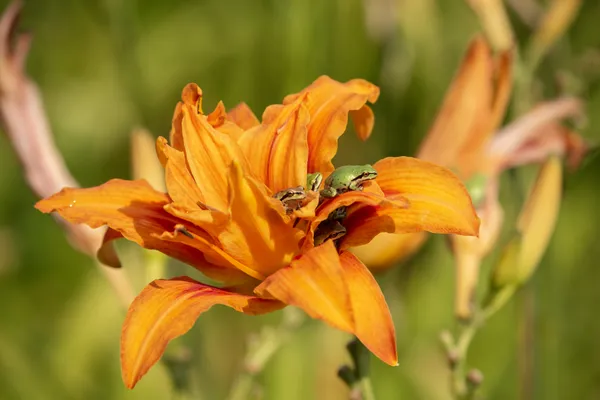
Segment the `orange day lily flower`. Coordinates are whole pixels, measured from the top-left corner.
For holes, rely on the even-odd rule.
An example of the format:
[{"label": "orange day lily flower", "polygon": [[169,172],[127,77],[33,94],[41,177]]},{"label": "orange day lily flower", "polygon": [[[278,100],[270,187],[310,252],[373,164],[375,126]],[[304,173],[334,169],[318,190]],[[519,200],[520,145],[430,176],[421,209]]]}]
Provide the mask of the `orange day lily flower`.
[{"label": "orange day lily flower", "polygon": [[[474,235],[478,234],[479,222],[465,188],[450,171],[429,162],[406,157],[386,158],[374,164],[378,177],[364,185],[364,190],[347,192],[330,199],[319,199],[319,192],[309,190],[299,209],[288,212],[274,194],[285,189],[305,186],[308,173],[321,172],[325,178],[335,170],[331,160],[336,153],[338,137],[345,131],[349,116],[360,138],[364,140],[370,135],[374,121],[373,111],[365,103],[377,101],[379,88],[359,78],[342,84],[324,75],[300,93],[287,96],[282,104],[269,106],[262,115],[262,124],[244,103],[227,112],[222,102],[207,116],[202,111],[202,90],[194,84],[187,85],[175,110],[169,142],[160,136],[156,143],[157,154],[164,168],[167,193],[156,192],[145,180],[130,181],[115,179],[97,187],[86,189],[67,188],[35,205],[42,212],[57,212],[68,221],[96,227],[108,225],[104,248],[113,240],[122,237],[190,264],[207,276],[223,283],[223,287],[210,286],[185,277],[154,281],[145,287],[129,308],[122,331],[121,348],[122,375],[127,387],[132,388],[163,353],[168,342],[188,331],[200,314],[218,303],[247,314],[262,314],[293,305],[341,330],[354,334],[381,360],[391,365],[397,365],[395,331],[387,305],[379,287],[369,271],[348,249],[368,242],[380,232],[402,233],[423,231]],[[315,245],[315,233],[332,211],[347,206],[347,216],[342,221],[347,233],[334,243],[331,239]]]}]

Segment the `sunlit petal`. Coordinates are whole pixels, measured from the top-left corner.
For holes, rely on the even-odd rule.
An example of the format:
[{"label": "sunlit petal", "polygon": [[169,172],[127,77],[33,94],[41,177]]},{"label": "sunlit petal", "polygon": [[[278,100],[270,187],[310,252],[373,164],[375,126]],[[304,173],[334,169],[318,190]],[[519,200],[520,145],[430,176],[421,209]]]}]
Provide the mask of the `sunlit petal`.
[{"label": "sunlit petal", "polygon": [[240,127],[234,121],[230,120],[225,107],[221,100],[217,105],[214,111],[207,115],[207,121],[211,126],[219,131],[228,135],[236,142],[245,130]]},{"label": "sunlit petal", "polygon": [[337,151],[338,139],[346,129],[349,112],[356,111],[354,118],[358,122],[357,131],[360,138],[367,138],[373,125],[369,111],[364,109],[367,102],[374,103],[379,95],[379,87],[361,79],[356,79],[343,83],[334,80],[327,76],[321,76],[309,86],[299,93],[287,96],[284,100],[284,104],[291,104],[301,96],[308,93],[306,105],[310,115],[310,123],[308,129],[308,142],[309,148],[308,173],[321,172],[326,176],[334,170],[331,160]]},{"label": "sunlit petal", "polygon": [[174,113],[172,120],[172,125],[170,135],[170,143],[172,147],[180,151],[184,151],[184,146],[182,128],[183,113],[182,110],[184,105],[191,106],[195,113],[202,113],[202,91],[195,83],[190,83],[183,88],[181,97],[182,101],[177,104]]},{"label": "sunlit petal", "polygon": [[269,277],[254,290],[261,295],[269,295],[287,304],[298,306],[314,318],[322,319],[334,327],[356,335],[367,348],[383,361],[391,365],[397,365],[397,358],[394,327],[388,307],[377,283],[366,267],[352,254],[345,252],[339,256],[332,242],[328,242],[311,250],[292,262],[290,266],[282,269]]},{"label": "sunlit petal", "polygon": [[121,362],[123,379],[127,388],[133,388],[142,376],[160,359],[169,341],[187,332],[193,325],[199,316],[214,305],[222,304],[244,313],[254,315],[271,312],[284,306],[280,302],[237,293],[205,285],[186,277],[180,277],[169,280],[157,280],[150,283],[130,305],[122,330],[121,341]]},{"label": "sunlit petal", "polygon": [[240,166],[234,163],[230,169],[230,191],[229,198],[231,221],[231,226],[221,235],[221,243],[229,254],[248,265],[260,274],[267,276],[283,266],[288,264],[298,251],[298,235],[300,231],[288,225],[279,211],[274,207],[270,197],[260,190],[259,184],[252,179],[245,177]]},{"label": "sunlit petal", "polygon": [[169,146],[165,138],[159,137],[156,142],[156,149],[160,159],[163,160],[163,165],[165,169],[165,179],[169,195],[174,202],[191,210],[199,208],[198,202],[205,203],[204,196],[196,184],[187,165],[186,159],[184,153]]},{"label": "sunlit petal", "polygon": [[208,205],[222,211],[227,210],[227,177],[225,173],[233,161],[244,163],[243,155],[231,137],[214,129],[202,115],[196,115],[190,106],[184,106],[182,126],[186,157],[190,170],[199,189]]},{"label": "sunlit petal", "polygon": [[250,164],[257,178],[264,183],[274,192],[304,184],[306,180],[307,162],[308,156],[307,125],[309,121],[309,116],[304,104],[304,97],[300,97],[294,102],[286,106],[277,105],[267,108],[263,116],[263,123],[245,132],[239,140],[239,144]]},{"label": "sunlit petal", "polygon": [[150,238],[151,233],[160,233],[172,229],[180,220],[171,216],[163,210],[163,206],[169,202],[168,196],[154,190],[145,180],[131,181],[113,179],[104,184],[97,187],[84,189],[74,188],[66,188],[46,199],[41,200],[36,204],[36,208],[44,213],[56,212],[68,221],[74,223],[83,223],[93,228],[106,225],[122,234],[128,239],[133,241],[146,248],[153,242]]},{"label": "sunlit petal", "polygon": [[228,118],[244,130],[247,130],[256,126],[260,124],[258,119],[246,103],[240,103],[235,107],[228,112]]},{"label": "sunlit petal", "polygon": [[344,223],[348,232],[342,241],[342,248],[352,247],[364,244],[366,239],[373,239],[365,235],[369,232],[405,233],[423,231],[438,233],[454,233],[466,235],[478,235],[479,221],[465,187],[456,176],[447,169],[425,161],[408,157],[391,157],[379,161],[374,166],[378,173],[376,181],[387,197],[401,196],[409,201],[410,208],[373,206],[363,207],[355,213],[349,215]]},{"label": "sunlit petal", "polygon": [[189,227],[199,238],[192,242],[182,234],[176,238],[171,234],[178,225],[185,224],[186,220],[178,218],[166,212],[163,207],[168,200],[167,196],[154,190],[144,181],[112,180],[103,185],[87,189],[65,189],[47,199],[42,200],[35,206],[42,212],[57,212],[68,221],[74,223],[84,223],[94,228],[107,224],[111,229],[106,234],[104,246],[100,250],[99,256],[101,261],[114,263],[110,250],[106,247],[107,243],[122,236],[137,243],[144,248],[157,250],[167,255],[194,266],[212,278],[227,282],[243,280],[243,274],[239,272],[239,266],[224,262],[217,265],[233,270],[215,270],[214,263],[207,263],[203,253],[210,254],[221,251],[207,233],[197,228]]},{"label": "sunlit petal", "polygon": [[365,141],[368,139],[373,129],[375,120],[374,114],[371,107],[365,105],[361,108],[357,110],[350,111],[350,116],[354,125],[356,132],[360,140]]}]

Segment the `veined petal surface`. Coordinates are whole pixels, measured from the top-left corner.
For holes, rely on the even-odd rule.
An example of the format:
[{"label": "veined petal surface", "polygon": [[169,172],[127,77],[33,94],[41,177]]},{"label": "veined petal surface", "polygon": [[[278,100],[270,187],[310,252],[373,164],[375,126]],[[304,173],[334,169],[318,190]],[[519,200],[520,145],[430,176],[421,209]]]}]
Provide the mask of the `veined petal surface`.
[{"label": "veined petal surface", "polygon": [[254,180],[245,176],[240,166],[234,163],[230,169],[229,213],[231,217],[229,226],[220,236],[221,244],[228,254],[255,270],[260,276],[267,276],[289,263],[299,251],[298,242],[301,231],[290,226],[275,206],[270,197],[260,190],[260,184]]},{"label": "veined petal surface", "polygon": [[310,117],[310,122],[308,128],[308,144],[309,148],[308,173],[321,172],[325,177],[335,169],[331,161],[337,152],[338,139],[346,130],[349,112],[354,112],[353,118],[356,123],[357,132],[359,137],[364,140],[369,137],[373,124],[372,113],[366,103],[374,103],[379,95],[379,88],[373,84],[361,79],[356,79],[343,83],[334,80],[327,76],[321,76],[309,86],[297,94],[288,95],[282,103],[287,104],[293,103],[300,97],[308,94],[306,104]]},{"label": "veined petal surface", "polygon": [[289,267],[285,267],[269,277],[254,290],[261,296],[269,295],[287,304],[298,306],[314,318],[321,319],[334,327],[353,334],[372,352],[383,361],[391,365],[397,365],[397,357],[394,327],[388,307],[377,283],[366,267],[351,253],[343,252],[340,256],[332,242],[328,241],[324,244],[312,249],[293,261]]},{"label": "veined petal surface", "polygon": [[187,277],[178,277],[168,280],[155,280],[147,286],[130,305],[122,330],[121,339],[121,358],[122,376],[126,386],[131,389],[162,355],[169,341],[187,332],[201,314],[217,304],[225,305],[241,312],[252,315],[267,313],[282,308],[284,305],[278,301],[241,294],[225,289],[221,289],[199,283]]},{"label": "veined petal surface", "polygon": [[348,216],[344,223],[348,232],[342,239],[342,248],[346,248],[366,244],[372,237],[365,236],[365,232],[379,232],[402,233],[425,231],[436,233],[451,233],[477,236],[480,222],[467,191],[461,181],[448,169],[425,161],[409,157],[390,157],[379,161],[374,166],[378,173],[376,182],[388,198],[400,196],[411,202],[409,208],[395,207],[364,207]]},{"label": "veined petal surface", "polygon": [[306,179],[308,154],[307,127],[309,120],[309,115],[305,105],[305,97],[300,97],[294,102],[286,106],[276,105],[268,107],[263,115],[263,123],[248,130],[242,135],[238,142],[245,156],[248,160],[254,174],[258,180],[265,183],[273,193],[289,188],[305,184]]}]

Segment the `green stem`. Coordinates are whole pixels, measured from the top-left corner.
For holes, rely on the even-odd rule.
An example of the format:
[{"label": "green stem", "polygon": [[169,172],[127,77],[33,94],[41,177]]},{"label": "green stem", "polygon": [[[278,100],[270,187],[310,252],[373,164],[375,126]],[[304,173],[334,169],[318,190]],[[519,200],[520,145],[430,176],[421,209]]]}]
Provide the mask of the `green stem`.
[{"label": "green stem", "polygon": [[473,339],[477,332],[484,322],[484,313],[477,315],[473,318],[462,328],[456,343],[449,332],[443,333],[442,341],[446,348],[451,365],[451,390],[453,398],[459,400],[470,399],[473,395],[475,390],[471,390],[467,384],[467,370],[466,361],[468,350]]},{"label": "green stem", "polygon": [[361,378],[360,383],[359,382],[362,392],[362,400],[375,400],[375,397],[371,380],[369,376],[368,376]]},{"label": "green stem", "polygon": [[534,294],[533,289],[529,284],[521,289],[517,301],[519,309],[518,324],[519,337],[518,344],[519,386],[519,398],[523,400],[533,398],[534,390],[533,382],[534,380],[534,355],[533,336]]},{"label": "green stem", "polygon": [[350,355],[353,362],[353,367],[346,365],[342,366],[338,371],[338,375],[348,386],[351,390],[349,395],[350,400],[375,400],[375,396],[370,378],[370,361],[371,353],[356,337],[348,343],[346,347]]},{"label": "green stem", "polygon": [[277,328],[265,327],[260,333],[258,338],[249,344],[248,350],[243,363],[243,370],[236,379],[227,398],[229,400],[247,400],[250,396],[252,390],[254,386],[254,379],[264,368],[267,363],[279,349],[303,323],[304,317],[301,311],[293,307],[288,307],[283,310],[283,319],[281,323]]},{"label": "green stem", "polygon": [[254,374],[248,372],[244,372],[238,376],[232,388],[228,397],[228,400],[247,400],[252,389],[253,385],[254,378]]}]

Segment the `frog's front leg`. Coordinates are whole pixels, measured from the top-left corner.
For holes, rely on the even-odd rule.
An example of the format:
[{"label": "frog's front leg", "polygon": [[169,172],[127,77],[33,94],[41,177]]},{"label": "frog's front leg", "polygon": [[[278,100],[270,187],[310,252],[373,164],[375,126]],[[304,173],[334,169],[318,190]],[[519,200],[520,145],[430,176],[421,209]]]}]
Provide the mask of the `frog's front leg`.
[{"label": "frog's front leg", "polygon": [[349,183],[348,188],[351,191],[362,191],[363,189],[363,185],[362,187],[363,181],[353,181]]},{"label": "frog's front leg", "polygon": [[338,192],[335,188],[331,187],[327,187],[320,191],[320,196],[326,198],[333,198],[337,196]]}]

